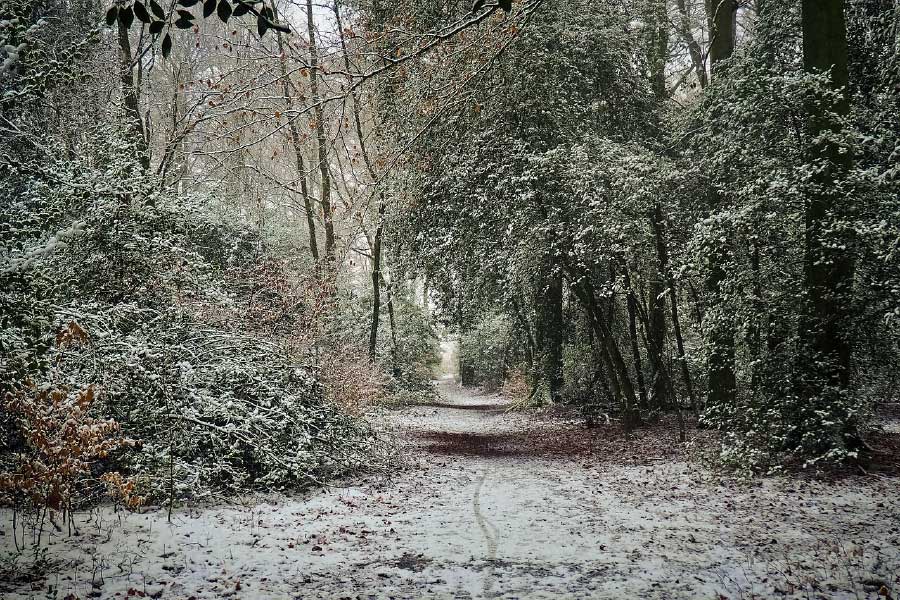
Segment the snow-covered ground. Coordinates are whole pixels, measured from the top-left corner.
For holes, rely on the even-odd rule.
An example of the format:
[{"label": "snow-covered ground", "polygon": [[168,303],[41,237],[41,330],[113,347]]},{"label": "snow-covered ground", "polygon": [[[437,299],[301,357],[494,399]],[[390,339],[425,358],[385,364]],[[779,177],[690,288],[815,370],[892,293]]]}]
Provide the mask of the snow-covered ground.
[{"label": "snow-covered ground", "polygon": [[[378,414],[405,443],[407,461],[390,479],[372,478],[298,497],[257,498],[241,506],[177,511],[169,525],[164,511],[145,514],[115,514],[107,508],[82,516],[80,537],[54,536],[49,546],[49,558],[63,561],[47,581],[2,595],[11,599],[63,596],[112,598],[143,595],[166,598],[711,598],[877,598],[879,591],[900,594],[900,479],[850,477],[835,483],[793,478],[770,478],[743,484],[721,479],[681,457],[665,432],[639,434],[630,444],[602,439],[604,430],[587,431],[557,418],[506,413],[501,399],[469,393],[444,380],[442,402]],[[9,513],[2,513],[0,544],[11,543]]]}]

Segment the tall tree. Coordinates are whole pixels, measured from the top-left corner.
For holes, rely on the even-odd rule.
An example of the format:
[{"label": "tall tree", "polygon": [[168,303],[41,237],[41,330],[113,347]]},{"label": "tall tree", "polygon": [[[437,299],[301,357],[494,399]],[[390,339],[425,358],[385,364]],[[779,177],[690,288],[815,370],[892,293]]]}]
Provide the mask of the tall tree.
[{"label": "tall tree", "polygon": [[[734,396],[736,383],[734,366],[735,356],[734,328],[732,317],[727,310],[706,311],[710,318],[707,326],[709,349],[707,368],[708,380],[707,405],[719,405],[731,402]],[[736,39],[736,15],[738,6],[736,0],[707,0],[707,10],[710,32],[709,55],[713,79],[717,76],[722,63],[732,56]],[[724,292],[722,287],[726,279],[726,267],[732,253],[730,236],[724,232],[719,236],[714,236],[708,256],[707,287],[712,303],[721,309]],[[711,204],[714,212],[722,209],[724,202],[721,192],[714,187],[710,190]]]},{"label": "tall tree", "polygon": [[320,202],[323,216],[325,239],[324,255],[329,270],[333,269],[335,258],[335,238],[334,233],[333,210],[331,199],[331,178],[328,155],[328,141],[326,136],[324,106],[320,91],[320,62],[316,37],[314,9],[312,0],[306,0],[306,10],[310,65],[310,92],[314,110],[318,167],[320,174]]},{"label": "tall tree", "polygon": [[699,84],[701,88],[707,87],[709,79],[706,68],[705,54],[701,46],[693,32],[691,18],[686,0],[676,0],[676,4],[679,12],[678,29],[687,46],[691,63]]},{"label": "tall tree", "polygon": [[[282,83],[282,89],[288,121],[289,136],[293,147],[298,179],[306,218],[309,241],[309,247],[311,255],[314,261],[318,261],[319,257],[318,246],[316,235],[315,214],[308,186],[304,155],[304,149],[296,122],[292,115],[294,111],[294,95],[292,91],[292,84],[287,67],[287,58],[281,32],[277,32],[277,45],[279,52],[279,64]],[[274,18],[278,18],[277,11]]]},{"label": "tall tree", "polygon": [[[657,199],[648,216],[650,221],[657,253],[656,268],[650,273],[648,285],[649,305],[649,317],[647,325],[647,348],[650,366],[651,400],[654,406],[663,406],[668,404],[669,387],[666,380],[663,350],[666,336],[665,293],[664,255],[667,255],[666,240],[659,237],[662,228],[656,225],[662,218],[661,200]],[[649,0],[647,7],[648,21],[651,25],[648,43],[647,57],[651,84],[656,101],[661,105],[669,98],[666,81],[666,65],[669,59],[669,23],[666,0]]]},{"label": "tall tree", "polygon": [[149,169],[150,161],[150,155],[144,123],[141,117],[139,104],[140,88],[140,77],[135,77],[134,68],[135,64],[130,41],[128,25],[134,17],[125,17],[125,13],[131,15],[129,8],[128,13],[121,11],[117,19],[117,39],[119,47],[120,61],[120,74],[121,90],[127,125],[138,156],[141,167],[145,172]]},{"label": "tall tree", "polygon": [[[801,401],[808,403],[825,400],[848,391],[852,353],[850,325],[854,272],[853,242],[851,229],[844,221],[853,214],[853,207],[840,183],[851,166],[852,156],[838,140],[843,118],[851,112],[847,89],[849,82],[847,34],[843,0],[804,0],[802,4],[803,66],[808,73],[826,77],[825,89],[807,103],[809,137],[808,159],[816,165],[809,180],[804,212],[805,222],[805,243],[803,281],[804,302],[799,334],[801,363],[799,389]],[[851,444],[857,441],[854,419],[848,419],[845,432]]]},{"label": "tall tree", "polygon": [[[376,358],[381,306],[381,288],[384,281],[383,268],[383,246],[384,230],[387,208],[385,195],[383,191],[378,194],[374,237],[366,235],[372,254],[372,308],[369,335],[369,359],[374,362]],[[337,26],[344,67],[348,81],[348,85],[351,89],[350,99],[355,133],[367,175],[374,186],[381,183],[367,147],[366,138],[362,123],[359,94],[353,89],[353,72],[341,12],[340,0],[334,0],[333,9]],[[397,373],[398,366],[396,362],[397,349],[396,344],[396,335],[393,327],[394,317],[390,290],[387,291],[392,338],[393,371]],[[370,27],[375,31],[382,32],[381,15],[376,6],[372,16]],[[383,102],[387,108],[393,102],[388,83]]]},{"label": "tall tree", "polygon": [[535,303],[538,310],[536,343],[539,349],[541,361],[541,379],[546,385],[551,403],[559,400],[563,385],[563,331],[564,327],[563,312],[563,278],[561,270],[552,260],[547,260],[541,271],[538,292],[539,296]]}]

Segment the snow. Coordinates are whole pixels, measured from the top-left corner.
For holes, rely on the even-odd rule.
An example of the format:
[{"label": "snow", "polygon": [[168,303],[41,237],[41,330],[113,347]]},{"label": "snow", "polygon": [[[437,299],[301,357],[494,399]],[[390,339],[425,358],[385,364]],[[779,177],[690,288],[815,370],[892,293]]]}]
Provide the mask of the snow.
[{"label": "snow", "polygon": [[[389,479],[377,475],[298,497],[272,496],[245,498],[236,505],[176,510],[169,525],[164,510],[140,514],[117,513],[108,506],[79,517],[80,537],[53,536],[48,555],[63,563],[42,587],[89,598],[92,578],[101,597],[125,596],[132,589],[165,598],[333,598],[337,597],[536,598],[717,598],[788,596],[839,598],[874,597],[882,584],[898,592],[900,573],[900,507],[896,479],[854,478],[833,482],[776,477],[747,483],[717,477],[707,469],[685,460],[650,459],[627,465],[608,456],[543,452],[517,437],[543,417],[509,413],[502,398],[471,394],[445,379],[440,403],[377,413],[405,444],[407,459]],[[18,589],[3,598],[30,598],[38,590]],[[2,514],[3,543],[10,542],[8,512]]]}]

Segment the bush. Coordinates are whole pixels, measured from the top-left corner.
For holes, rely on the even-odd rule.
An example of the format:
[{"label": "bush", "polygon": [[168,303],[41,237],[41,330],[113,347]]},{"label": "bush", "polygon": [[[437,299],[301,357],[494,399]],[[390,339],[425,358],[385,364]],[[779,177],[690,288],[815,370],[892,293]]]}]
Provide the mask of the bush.
[{"label": "bush", "polygon": [[477,323],[474,327],[463,332],[460,337],[460,350],[461,364],[460,368],[463,384],[468,385],[480,385],[490,392],[500,389],[506,377],[508,363],[510,327],[505,317],[498,315],[489,315]]},{"label": "bush", "polygon": [[[27,381],[23,389],[14,394],[7,394],[5,408],[17,423],[17,432],[21,439],[21,451],[11,456],[10,470],[0,473],[0,498],[18,508],[37,511],[49,508],[58,511],[71,511],[76,494],[93,482],[96,462],[105,459],[118,450],[135,446],[134,440],[120,436],[120,424],[113,420],[95,418],[89,414],[99,395],[94,385],[73,393],[64,387],[39,386]],[[123,499],[127,506],[136,508],[143,500],[133,493],[133,484],[116,473],[106,473],[103,480],[110,485],[110,494]]]},{"label": "bush", "polygon": [[[116,455],[109,466],[137,479],[138,487],[151,500],[195,497],[248,489],[299,488],[372,463],[375,434],[327,399],[314,358],[319,312],[316,283],[303,280],[244,227],[213,221],[192,199],[163,194],[141,176],[123,175],[131,193],[88,198],[76,189],[25,179],[17,184],[33,190],[25,196],[57,216],[45,223],[30,223],[12,203],[0,204],[7,225],[1,232],[9,252],[0,268],[0,305],[3,309],[1,394],[17,393],[25,380],[63,381],[68,389],[95,387],[101,392],[91,408],[97,418],[111,419],[140,446]],[[54,334],[76,321],[83,339],[67,348],[54,347]],[[22,449],[13,421],[5,416],[1,452]],[[0,184],[0,197],[16,194],[7,184]],[[110,171],[94,172],[96,180],[109,179]],[[91,180],[91,169],[86,165],[82,178]]]},{"label": "bush", "polygon": [[59,365],[75,380],[105,381],[102,412],[119,422],[125,432],[141,441],[141,451],[122,455],[119,466],[136,477],[154,500],[172,494],[179,498],[250,489],[290,489],[318,482],[367,463],[375,434],[327,399],[314,367],[296,363],[281,345],[251,336],[213,329],[179,316],[126,305],[109,308],[101,314],[80,315],[92,339],[82,350],[66,353]]}]

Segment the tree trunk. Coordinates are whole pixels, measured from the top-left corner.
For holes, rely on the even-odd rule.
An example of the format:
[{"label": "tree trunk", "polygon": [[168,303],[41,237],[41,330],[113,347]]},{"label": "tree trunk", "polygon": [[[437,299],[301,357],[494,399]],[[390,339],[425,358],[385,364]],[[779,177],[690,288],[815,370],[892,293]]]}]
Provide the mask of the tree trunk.
[{"label": "tree trunk", "polygon": [[[663,353],[666,330],[665,303],[663,278],[663,271],[658,262],[649,279],[649,322],[645,324],[645,330],[648,341],[647,352],[650,365],[650,380],[651,390],[647,404],[656,407],[664,407],[668,402],[668,387],[663,374],[665,370]],[[651,85],[657,102],[662,103],[669,97],[666,86],[665,67],[669,58],[669,21],[667,7],[667,0],[652,0],[648,6],[652,27],[653,42],[649,56]],[[661,205],[657,200],[649,216],[651,220],[659,221],[662,217]],[[659,244],[664,243],[656,234],[657,228],[652,226],[655,246],[659,249]]]},{"label": "tree trunk", "polygon": [[[373,270],[372,274],[373,296],[369,346],[369,352],[370,360],[374,362],[376,357],[378,331],[380,320],[380,286],[382,279],[381,271],[383,230],[386,211],[384,194],[380,194],[378,198],[377,222],[372,249]],[[360,116],[359,101],[356,92],[352,91],[350,95],[355,128],[362,158],[373,185],[377,185],[378,177],[367,149]],[[342,51],[344,66],[348,80],[348,85],[352,86],[351,66],[341,16],[340,4],[339,0],[335,0],[333,6]]]},{"label": "tree trunk", "polygon": [[679,26],[680,32],[686,43],[693,68],[698,79],[698,82],[701,88],[705,88],[708,84],[708,78],[704,58],[704,54],[700,45],[695,38],[691,29],[692,25],[690,21],[686,0],[676,0],[676,4],[679,11]]},{"label": "tree trunk", "polygon": [[597,366],[596,370],[607,397],[611,402],[609,410],[622,406],[622,393],[613,364],[603,339],[601,330],[598,326],[590,310],[585,309],[585,313],[588,319],[591,346]]},{"label": "tree trunk", "polygon": [[648,356],[650,360],[652,393],[650,402],[657,407],[662,407],[668,404],[668,390],[663,374],[665,372],[664,353],[666,330],[665,301],[665,283],[667,266],[664,262],[667,256],[665,241],[662,237],[662,209],[657,201],[650,216],[656,254],[655,271],[652,275],[649,284],[649,317],[646,331],[649,342],[648,347]]},{"label": "tree trunk", "polygon": [[[768,312],[763,301],[761,274],[761,268],[760,241],[757,233],[757,238],[751,241],[750,258],[753,280],[752,312],[746,337],[746,344],[749,351],[752,364],[751,371],[751,384],[754,388],[758,385],[762,358],[761,335],[763,314]],[[757,232],[761,229],[757,224]]]},{"label": "tree trunk", "polygon": [[657,248],[657,258],[660,271],[665,278],[669,291],[669,297],[673,330],[675,336],[678,355],[677,359],[681,367],[682,374],[685,390],[688,395],[691,410],[696,414],[697,408],[691,379],[684,348],[684,343],[680,323],[677,298],[677,290],[675,280],[668,263],[668,254],[665,237],[665,225],[661,210],[653,220],[654,232]]},{"label": "tree trunk", "polygon": [[[651,329],[650,322],[647,312],[641,304],[637,304],[637,315],[645,332],[644,339],[644,343],[648,356],[651,357],[651,367],[654,360],[653,356],[664,357],[665,353],[663,347],[655,340],[645,333]],[[664,361],[660,357],[658,369],[653,376],[658,379],[652,382],[654,386],[658,385],[663,388],[661,392],[664,398],[671,398],[673,391],[673,384],[671,376]],[[653,401],[653,398],[649,398],[651,407],[665,408],[671,405],[667,402]]]},{"label": "tree trunk", "polygon": [[395,378],[400,378],[401,372],[399,362],[399,349],[396,328],[395,314],[392,289],[393,281],[385,282],[382,275],[382,284],[385,288],[391,336],[392,346],[392,373]]},{"label": "tree trunk", "polygon": [[537,299],[538,317],[537,344],[539,348],[541,360],[541,379],[546,383],[550,397],[550,402],[558,402],[563,383],[562,376],[563,316],[563,286],[562,275],[551,262],[543,270],[540,283],[546,284],[541,290]]},{"label": "tree trunk", "polygon": [[607,349],[604,340],[600,337],[597,352],[600,358],[600,370],[605,371],[608,375],[608,381],[611,392],[610,396],[613,401],[613,408],[621,408],[623,405],[623,393],[615,367]]},{"label": "tree trunk", "polygon": [[[804,299],[799,333],[800,395],[803,402],[821,402],[825,399],[836,399],[848,390],[853,347],[849,336],[854,273],[853,240],[852,232],[840,226],[842,220],[852,218],[853,211],[838,184],[852,165],[852,158],[835,139],[842,126],[832,115],[843,117],[849,114],[850,108],[847,88],[849,83],[847,34],[843,0],[802,0],[803,57],[804,70],[813,74],[829,73],[830,94],[823,94],[807,105],[809,135],[812,141],[808,150],[810,160],[822,166],[813,170],[805,205]],[[843,432],[849,446],[859,446],[859,439],[855,419],[848,418]]]},{"label": "tree trunk", "polygon": [[315,25],[312,0],[306,0],[307,14],[307,26],[309,41],[310,67],[310,89],[311,97],[314,108],[318,164],[321,180],[320,190],[321,194],[320,201],[323,217],[325,236],[325,245],[324,252],[328,270],[332,271],[335,266],[335,243],[333,219],[333,211],[331,203],[331,180],[328,159],[327,139],[325,134],[324,113],[318,82],[319,60],[317,46]]},{"label": "tree trunk", "polygon": [[627,366],[604,317],[603,312],[597,301],[592,285],[582,279],[576,289],[576,293],[591,319],[598,341],[603,352],[604,361],[608,363],[608,368],[613,389],[621,395],[621,405],[626,436],[632,427],[631,419],[633,408],[636,403],[635,391],[629,375]]},{"label": "tree trunk", "polygon": [[143,171],[148,171],[150,164],[150,154],[143,121],[140,115],[139,104],[140,88],[136,85],[133,70],[133,59],[129,35],[129,29],[118,19],[117,24],[117,37],[120,55],[120,82],[127,127],[133,139],[139,162]]},{"label": "tree trunk", "polygon": [[681,366],[682,375],[691,410],[696,416],[698,412],[697,404],[688,367],[683,338],[680,326],[677,297],[677,291],[675,287],[674,278],[670,278],[670,302],[674,333],[676,340],[676,346],[678,354],[678,360]]},{"label": "tree trunk", "polygon": [[525,334],[526,339],[525,358],[528,367],[529,383],[533,385],[534,365],[534,360],[537,353],[537,345],[533,335],[530,323],[516,300],[514,298],[511,302],[514,315],[518,321],[520,326]]},{"label": "tree trunk", "polygon": [[652,89],[657,100],[661,101],[667,98],[668,94],[666,84],[665,69],[669,56],[669,21],[667,11],[666,0],[652,0],[648,8],[648,16],[650,35],[650,49],[648,53],[648,61],[650,69]]},{"label": "tree trunk", "polygon": [[[310,252],[314,261],[318,261],[319,256],[313,205],[308,187],[306,170],[304,162],[302,145],[295,120],[292,116],[294,107],[287,70],[287,60],[281,32],[277,32],[277,41],[280,57],[280,64],[282,83],[282,87],[288,123],[289,135],[294,151],[296,166],[300,183],[300,188],[305,212],[308,231]],[[274,18],[278,19],[277,11],[273,3]]]},{"label": "tree trunk", "polygon": [[630,275],[627,266],[623,266],[624,283],[626,287],[629,335],[639,395],[639,408],[646,410],[648,407],[648,402],[641,357],[639,349],[636,323],[637,315],[637,301],[635,293],[632,287]]},{"label": "tree trunk", "polygon": [[[735,355],[734,328],[732,316],[724,306],[724,292],[722,287],[727,277],[725,266],[731,255],[731,238],[723,231],[721,236],[717,235],[708,251],[708,262],[706,286],[711,305],[720,309],[705,311],[708,318],[707,330],[709,349],[707,365],[708,384],[706,405],[719,406],[733,403],[736,384],[734,367]],[[711,38],[709,52],[712,73],[714,78],[722,62],[731,57],[735,44],[737,0],[707,0],[706,6]],[[714,188],[710,192],[713,213],[723,208],[724,200]]]},{"label": "tree trunk", "polygon": [[[710,310],[706,311],[709,352],[707,360],[708,385],[706,406],[719,406],[732,403],[735,395],[736,382],[734,370],[735,354],[734,333],[732,317],[724,307],[720,310]],[[707,293],[715,305],[722,306],[724,302],[722,286],[727,278],[724,266],[730,255],[725,242],[717,241],[711,250],[708,259],[708,271],[706,281]]]},{"label": "tree trunk", "polygon": [[736,43],[736,20],[738,5],[737,0],[706,0],[706,8],[710,34],[709,56],[711,72],[715,75],[716,68],[721,61],[731,57]]},{"label": "tree trunk", "polygon": [[378,219],[372,247],[373,259],[372,282],[373,289],[371,325],[370,329],[369,346],[369,357],[372,362],[376,360],[377,346],[377,341],[380,318],[380,285],[382,277],[381,271],[382,253],[383,219],[384,221],[385,207],[384,202],[379,200]]}]

